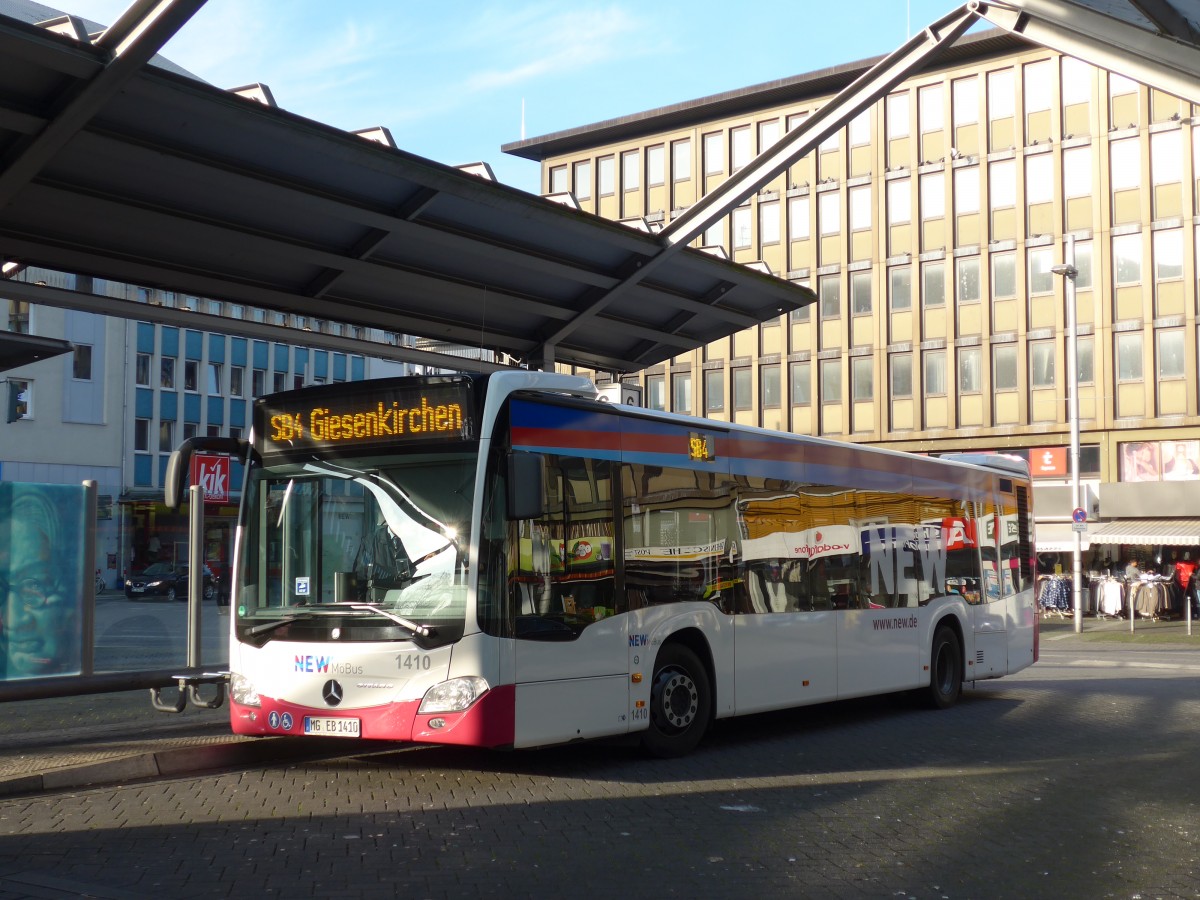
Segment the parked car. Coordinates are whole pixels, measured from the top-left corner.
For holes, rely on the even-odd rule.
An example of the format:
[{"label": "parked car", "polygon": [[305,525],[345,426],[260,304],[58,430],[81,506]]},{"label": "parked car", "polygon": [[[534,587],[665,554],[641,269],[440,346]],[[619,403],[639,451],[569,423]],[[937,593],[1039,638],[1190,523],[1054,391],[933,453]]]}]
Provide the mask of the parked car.
[{"label": "parked car", "polygon": [[[145,599],[164,598],[169,601],[186,600],[188,589],[189,569],[188,565],[176,565],[169,562],[158,562],[150,565],[142,573],[129,576],[124,582],[125,594],[128,599]],[[203,580],[203,600],[210,600],[218,596],[218,579],[209,567],[205,564]]]}]

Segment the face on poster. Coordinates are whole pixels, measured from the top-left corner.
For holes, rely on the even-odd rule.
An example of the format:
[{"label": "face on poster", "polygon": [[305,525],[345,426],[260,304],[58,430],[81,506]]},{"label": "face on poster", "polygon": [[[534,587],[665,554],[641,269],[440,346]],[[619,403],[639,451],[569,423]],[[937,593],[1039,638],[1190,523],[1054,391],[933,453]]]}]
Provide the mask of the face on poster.
[{"label": "face on poster", "polygon": [[1168,480],[1195,480],[1200,479],[1200,441],[1194,440],[1163,442],[1163,479]]},{"label": "face on poster", "polygon": [[1157,442],[1133,442],[1122,445],[1122,470],[1121,475],[1122,481],[1130,482],[1149,481],[1159,481],[1161,476],[1160,469],[1159,447]]},{"label": "face on poster", "polygon": [[85,494],[82,487],[9,483],[0,484],[0,605],[0,681],[60,674],[78,674],[81,667],[81,617]]}]

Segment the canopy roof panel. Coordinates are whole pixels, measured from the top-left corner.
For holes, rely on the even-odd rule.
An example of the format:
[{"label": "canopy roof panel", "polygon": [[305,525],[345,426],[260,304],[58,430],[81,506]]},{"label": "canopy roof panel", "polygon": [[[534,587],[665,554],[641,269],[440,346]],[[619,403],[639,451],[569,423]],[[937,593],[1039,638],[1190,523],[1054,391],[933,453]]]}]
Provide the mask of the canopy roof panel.
[{"label": "canopy roof panel", "polygon": [[[688,248],[679,251],[655,236],[280,110],[155,66],[126,66],[104,48],[0,16],[0,215],[0,258],[93,276],[505,352],[519,358],[556,361],[613,371],[635,371],[813,301],[812,292],[771,275]],[[112,299],[112,314],[152,319],[146,306]]]}]

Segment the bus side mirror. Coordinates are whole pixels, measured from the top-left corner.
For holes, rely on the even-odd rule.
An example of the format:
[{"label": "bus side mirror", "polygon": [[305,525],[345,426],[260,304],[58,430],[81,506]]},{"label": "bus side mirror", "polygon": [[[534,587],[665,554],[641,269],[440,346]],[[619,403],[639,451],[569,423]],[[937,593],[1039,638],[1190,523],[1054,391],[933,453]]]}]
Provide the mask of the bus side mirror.
[{"label": "bus side mirror", "polygon": [[512,451],[508,454],[507,501],[507,516],[509,520],[520,520],[541,518],[545,515],[546,505],[544,496],[545,474],[545,458],[540,454]]}]

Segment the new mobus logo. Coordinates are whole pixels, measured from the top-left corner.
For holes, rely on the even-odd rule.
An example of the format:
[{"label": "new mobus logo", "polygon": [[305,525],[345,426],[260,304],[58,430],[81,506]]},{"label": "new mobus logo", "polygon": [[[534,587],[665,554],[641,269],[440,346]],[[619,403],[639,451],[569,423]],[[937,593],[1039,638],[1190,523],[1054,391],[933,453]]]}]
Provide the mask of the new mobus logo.
[{"label": "new mobus logo", "polygon": [[302,673],[356,675],[362,673],[362,667],[341,663],[335,663],[333,656],[315,655],[295,655],[294,660],[294,671]]}]

